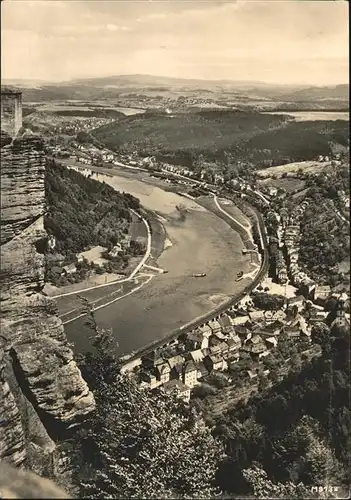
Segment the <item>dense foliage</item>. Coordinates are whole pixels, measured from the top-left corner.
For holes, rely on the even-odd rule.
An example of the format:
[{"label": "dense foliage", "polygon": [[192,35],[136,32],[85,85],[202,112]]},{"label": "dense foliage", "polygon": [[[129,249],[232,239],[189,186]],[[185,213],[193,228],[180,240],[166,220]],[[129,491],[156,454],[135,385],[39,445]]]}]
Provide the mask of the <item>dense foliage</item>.
[{"label": "dense foliage", "polygon": [[277,295],[260,292],[256,292],[252,294],[254,306],[260,309],[267,310],[271,310],[271,311],[280,309],[284,305],[285,301],[285,297],[281,295]]},{"label": "dense foliage", "polygon": [[228,111],[204,111],[193,113],[182,113],[172,116],[154,112],[129,117],[120,122],[104,126],[94,131],[94,136],[111,148],[128,152],[137,151],[146,155],[151,154],[159,158],[186,165],[191,165],[201,153],[208,159],[217,159],[223,156],[224,151],[234,149],[241,142],[247,140],[254,135],[270,128],[280,126],[286,119],[280,116],[259,114],[254,112]]},{"label": "dense foliage", "polygon": [[[321,331],[319,337],[324,352],[319,359],[315,359],[299,372],[291,372],[279,385],[258,394],[245,403],[238,405],[236,409],[218,420],[214,432],[222,438],[229,456],[219,470],[218,481],[221,488],[233,494],[257,493],[263,478],[265,489],[270,482],[285,485],[302,483],[311,492],[311,486],[322,486],[335,485],[339,487],[339,492],[349,484],[348,470],[350,439],[349,381],[350,377],[349,352],[349,333],[346,328],[334,327],[327,338]],[[298,487],[295,491],[296,496],[302,494]],[[281,487],[276,486],[277,490],[284,491]]]},{"label": "dense foliage", "polygon": [[111,118],[115,119],[122,118],[126,115],[112,108],[100,108],[84,109],[79,108],[75,109],[64,109],[52,112],[59,116],[71,117],[69,116],[76,117],[86,117],[107,118]]},{"label": "dense foliage", "polygon": [[96,351],[85,356],[80,362],[82,373],[94,393],[97,406],[96,413],[75,436],[72,440],[72,449],[76,459],[76,482],[80,488],[80,495],[85,498],[211,498],[216,491],[213,483],[217,462],[221,459],[222,449],[198,415],[173,395],[153,394],[147,390],[140,389],[133,380],[118,373],[118,366],[111,352],[111,337],[109,333],[98,328],[91,312],[91,323],[95,332],[94,344]]},{"label": "dense foliage", "polygon": [[311,276],[321,278],[333,286],[344,279],[339,273],[338,266],[341,262],[349,259],[350,249],[350,240],[349,225],[342,212],[340,193],[342,192],[349,197],[349,168],[346,164],[333,170],[322,173],[308,182],[309,189],[306,195],[309,205],[304,214],[300,225],[301,231],[300,251],[299,256],[300,264],[306,268]]},{"label": "dense foliage", "polygon": [[228,161],[232,168],[239,168],[238,162],[246,162],[245,168],[265,165],[270,166],[293,161],[314,159],[320,154],[331,155],[333,143],[345,148],[348,144],[348,122],[342,120],[336,121],[307,122],[295,123],[285,116],[273,115],[249,111],[204,111],[171,115],[153,112],[129,117],[121,121],[103,126],[93,132],[95,137],[112,149],[127,152],[137,152],[142,155],[153,155],[162,160],[194,168],[200,155],[206,160],[215,160],[217,172],[222,161],[224,168],[228,167]]},{"label": "dense foliage", "polygon": [[331,141],[333,141],[345,147],[348,145],[348,122],[342,120],[338,120],[334,122],[325,121],[297,122],[290,123],[286,126],[281,128],[264,132],[249,140],[246,146],[250,149],[261,150],[269,150],[276,160],[288,158],[294,161],[312,160],[316,158],[320,155],[331,155],[332,151]]},{"label": "dense foliage", "polygon": [[76,171],[68,169],[51,161],[47,162],[45,183],[47,210],[44,221],[46,232],[56,237],[56,251],[64,254],[81,252],[92,246],[99,245],[108,247],[111,241],[120,241],[123,235],[128,232],[128,228],[131,220],[130,207],[139,211],[139,201],[129,194],[119,193],[105,183],[101,183],[86,177]]}]

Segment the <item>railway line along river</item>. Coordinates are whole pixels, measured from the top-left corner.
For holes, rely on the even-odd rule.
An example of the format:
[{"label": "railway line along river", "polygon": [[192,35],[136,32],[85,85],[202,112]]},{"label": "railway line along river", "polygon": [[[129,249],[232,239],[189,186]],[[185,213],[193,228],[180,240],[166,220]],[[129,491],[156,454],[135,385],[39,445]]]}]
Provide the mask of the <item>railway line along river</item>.
[{"label": "railway line along river", "polygon": [[[118,190],[130,193],[139,198],[144,207],[159,214],[167,234],[167,246],[157,261],[160,267],[168,271],[166,274],[156,273],[146,284],[124,298],[96,311],[97,322],[102,327],[111,329],[118,345],[117,355],[125,355],[153,341],[161,339],[171,332],[198,317],[206,314],[230,299],[233,295],[245,289],[251,278],[236,281],[238,272],[248,273],[253,270],[250,257],[241,253],[244,246],[240,236],[223,220],[194,201],[161,188],[159,183],[155,186],[152,178],[142,173],[127,173],[123,170],[113,169],[113,177],[99,175],[99,180],[104,180]],[[86,319],[82,317],[65,325],[68,339],[74,343],[78,352],[89,350],[91,332],[86,325]],[[198,273],[206,273],[204,277],[193,277]],[[141,272],[147,273],[148,269],[144,267]],[[178,209],[182,206],[181,215]],[[60,298],[57,303],[60,309]]]}]

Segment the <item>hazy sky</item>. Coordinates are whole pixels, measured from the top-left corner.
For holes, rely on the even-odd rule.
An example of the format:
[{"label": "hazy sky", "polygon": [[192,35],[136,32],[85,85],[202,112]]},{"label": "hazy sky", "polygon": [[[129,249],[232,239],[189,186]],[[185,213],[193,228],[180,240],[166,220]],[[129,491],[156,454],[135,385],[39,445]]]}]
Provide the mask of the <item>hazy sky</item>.
[{"label": "hazy sky", "polygon": [[267,0],[263,1],[204,1],[170,0],[153,1],[87,0],[79,1],[70,0],[56,1],[6,0],[1,2],[2,14],[2,78],[17,78],[59,81],[75,78],[124,74],[149,74],[189,78],[255,80],[283,83],[336,84],[348,82],[348,1]]}]

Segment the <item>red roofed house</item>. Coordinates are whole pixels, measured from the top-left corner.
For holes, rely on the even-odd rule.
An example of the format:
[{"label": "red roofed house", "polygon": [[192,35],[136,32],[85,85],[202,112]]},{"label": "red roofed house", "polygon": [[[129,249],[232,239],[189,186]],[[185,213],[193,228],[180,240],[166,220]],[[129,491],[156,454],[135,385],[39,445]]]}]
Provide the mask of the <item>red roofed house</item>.
[{"label": "red roofed house", "polygon": [[189,352],[191,358],[195,363],[202,362],[205,356],[204,352],[200,349]]},{"label": "red roofed house", "polygon": [[198,329],[194,330],[196,331],[191,332],[187,335],[186,342],[187,347],[191,349],[191,350],[204,349],[208,348],[209,342],[209,337],[207,336],[202,332]]},{"label": "red roofed house", "polygon": [[216,335],[218,333],[222,333],[222,328],[219,322],[215,319],[214,319],[210,321],[209,320],[209,325],[211,329],[213,334]]},{"label": "red roofed house", "polygon": [[312,300],[318,304],[320,305],[324,305],[326,300],[331,294],[331,287],[329,286],[324,286],[316,285],[313,292],[312,296]]}]

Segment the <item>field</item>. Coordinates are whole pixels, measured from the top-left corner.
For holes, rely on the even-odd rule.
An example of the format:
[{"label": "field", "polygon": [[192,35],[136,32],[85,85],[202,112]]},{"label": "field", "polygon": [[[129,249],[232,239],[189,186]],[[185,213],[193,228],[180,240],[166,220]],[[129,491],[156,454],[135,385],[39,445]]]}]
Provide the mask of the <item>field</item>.
[{"label": "field", "polygon": [[[229,220],[227,216],[218,208],[213,198],[209,197],[202,196],[197,199],[199,204],[212,212],[218,216],[221,219],[226,221],[230,227],[240,235],[241,240],[243,244],[243,248],[250,250],[254,249],[254,245],[251,238],[251,227],[244,224],[245,229],[244,229],[233,221]],[[223,206],[220,202],[222,200],[218,200],[221,208],[234,217],[236,210],[232,212],[230,208],[227,211],[227,206]]]},{"label": "field", "polygon": [[305,181],[294,177],[286,177],[282,178],[282,177],[275,179],[269,177],[265,179],[258,181],[258,184],[264,186],[269,186],[283,189],[289,193],[303,190],[305,185]]},{"label": "field", "polygon": [[232,216],[241,224],[249,229],[250,229],[250,222],[249,218],[245,215],[243,213],[232,201],[228,200],[219,199],[218,201],[223,209]]},{"label": "field", "polygon": [[269,178],[273,176],[273,175],[280,179],[283,174],[297,174],[300,169],[302,169],[304,173],[315,174],[320,172],[327,167],[331,167],[331,162],[304,161],[305,162],[296,162],[268,168],[257,171],[257,175],[261,178]]}]

